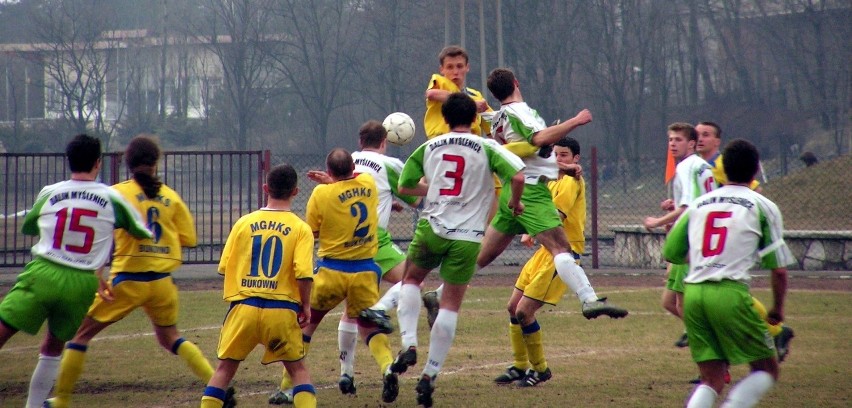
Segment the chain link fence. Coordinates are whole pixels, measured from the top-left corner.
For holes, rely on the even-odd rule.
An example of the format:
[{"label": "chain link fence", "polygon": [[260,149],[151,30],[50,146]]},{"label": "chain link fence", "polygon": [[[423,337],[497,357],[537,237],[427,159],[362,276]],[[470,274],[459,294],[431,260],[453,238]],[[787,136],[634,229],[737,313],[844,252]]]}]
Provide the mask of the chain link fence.
[{"label": "chain link fence", "polygon": [[[184,198],[193,212],[199,237],[199,247],[184,251],[187,263],[215,263],[232,225],[239,217],[263,205],[261,186],[264,172],[271,165],[290,163],[299,173],[299,192],[294,201],[294,211],[303,216],[308,197],[316,184],[306,177],[307,170],[324,170],[325,155],[271,155],[267,152],[166,152],[159,168],[161,178]],[[581,260],[585,266],[615,266],[614,226],[640,225],[646,216],[661,216],[660,202],[671,195],[664,181],[665,156],[645,157],[633,162],[614,160],[598,153],[596,148],[583,149],[582,162],[587,193],[586,252]],[[763,171],[758,177],[763,193],[778,204],[785,218],[787,230],[849,232],[852,228],[852,222],[845,207],[852,201],[852,189],[846,178],[852,168],[852,159],[849,155],[822,161],[810,167],[799,161],[788,161],[783,168],[773,160],[763,162]],[[0,266],[24,265],[30,258],[29,249],[35,240],[20,233],[23,212],[31,207],[36,195],[42,187],[69,178],[63,154],[0,154],[0,218],[1,243]],[[392,213],[389,230],[398,245],[405,250],[412,236],[418,213],[414,208]],[[128,178],[119,153],[105,154],[101,179],[110,184]],[[522,266],[535,250],[524,247],[516,240],[493,264]],[[840,248],[828,249],[842,252],[844,259],[852,257],[852,245],[848,240]]]}]

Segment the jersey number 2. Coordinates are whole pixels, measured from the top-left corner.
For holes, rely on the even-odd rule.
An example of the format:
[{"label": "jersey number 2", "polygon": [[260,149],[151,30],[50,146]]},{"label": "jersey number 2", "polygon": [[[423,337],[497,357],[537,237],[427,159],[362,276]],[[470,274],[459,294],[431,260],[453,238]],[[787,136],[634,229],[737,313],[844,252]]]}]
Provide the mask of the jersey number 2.
[{"label": "jersey number 2", "polygon": [[[732,213],[728,211],[718,211],[714,212],[710,212],[707,216],[705,223],[702,251],[702,256],[708,257],[717,255],[724,251],[728,229],[724,226],[716,226],[716,220],[721,219],[726,219],[731,217]],[[714,243],[714,237],[716,237],[715,242],[715,246]]]},{"label": "jersey number 2", "polygon": [[[82,217],[92,217],[97,218],[98,214],[97,211],[87,209],[71,208],[70,224],[67,229],[70,231],[82,233],[84,234],[83,246],[79,246],[67,244],[64,246],[64,250],[75,253],[87,254],[91,251],[95,233],[94,228],[84,225],[80,223]],[[53,245],[53,249],[62,249],[62,247],[68,216],[69,208],[66,207],[56,213],[57,219],[54,232]]]},{"label": "jersey number 2", "polygon": [[448,154],[443,154],[442,159],[445,161],[452,162],[456,164],[455,170],[445,172],[445,177],[453,180],[453,184],[452,188],[439,190],[440,195],[445,196],[459,196],[462,188],[463,182],[462,176],[463,176],[465,168],[465,160],[463,156]]}]

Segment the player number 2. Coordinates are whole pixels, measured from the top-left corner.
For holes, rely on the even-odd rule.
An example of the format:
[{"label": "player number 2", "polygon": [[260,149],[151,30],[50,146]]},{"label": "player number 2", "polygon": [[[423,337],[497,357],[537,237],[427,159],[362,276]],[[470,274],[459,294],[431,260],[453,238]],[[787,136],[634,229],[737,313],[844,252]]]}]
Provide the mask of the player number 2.
[{"label": "player number 2", "polygon": [[[68,231],[83,233],[84,237],[82,246],[67,244],[64,246],[64,250],[75,253],[87,254],[91,251],[95,233],[94,228],[80,224],[82,217],[92,217],[97,218],[98,214],[97,211],[87,209],[71,208],[70,223],[68,226]],[[54,232],[53,245],[53,249],[62,249],[63,240],[65,235],[66,224],[68,224],[68,216],[69,208],[66,207],[56,213],[57,219]]]},{"label": "player number 2", "polygon": [[366,205],[362,202],[354,202],[350,207],[350,214],[354,217],[358,217],[358,222],[353,232],[353,236],[359,238],[363,238],[367,236],[369,232],[369,224],[364,223],[368,216],[368,210]]},{"label": "player number 2", "polygon": [[702,251],[702,255],[705,257],[715,256],[723,252],[726,240],[728,229],[724,226],[716,226],[716,220],[730,218],[733,214],[728,211],[717,211],[715,212],[710,212],[707,216],[705,223]]},{"label": "player number 2", "polygon": [[267,278],[274,278],[278,273],[282,265],[283,259],[283,244],[281,238],[273,235],[264,241],[262,235],[252,235],[252,247],[251,270],[248,276],[257,277],[262,273]]},{"label": "player number 2", "polygon": [[465,168],[465,160],[463,156],[449,154],[445,154],[441,157],[445,161],[452,162],[456,164],[455,170],[445,172],[444,176],[453,180],[453,184],[452,188],[439,190],[440,195],[445,196],[456,196],[460,195],[463,183],[463,176]]}]

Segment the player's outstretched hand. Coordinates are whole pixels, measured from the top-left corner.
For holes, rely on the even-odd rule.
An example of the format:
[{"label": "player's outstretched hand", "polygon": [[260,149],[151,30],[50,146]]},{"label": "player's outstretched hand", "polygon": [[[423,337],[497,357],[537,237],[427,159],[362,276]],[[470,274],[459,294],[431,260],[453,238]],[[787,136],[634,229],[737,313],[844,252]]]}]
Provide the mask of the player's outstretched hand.
[{"label": "player's outstretched hand", "polygon": [[578,121],[580,125],[584,125],[592,121],[592,115],[589,109],[584,109],[578,113],[575,117]]},{"label": "player's outstretched hand", "polygon": [[644,227],[649,231],[653,231],[652,230],[657,227],[657,225],[658,219],[653,217],[646,217],[644,221],[643,222]]},{"label": "player's outstretched hand", "polygon": [[325,172],[317,170],[309,170],[307,173],[307,177],[312,180],[318,183],[323,184],[329,184],[333,182],[332,177]]},{"label": "player's outstretched hand", "polygon": [[674,211],[675,209],[674,201],[671,199],[666,199],[661,202],[660,207],[663,211],[668,211],[666,212]]},{"label": "player's outstretched hand", "polygon": [[535,244],[535,239],[531,236],[527,234],[522,234],[520,240],[521,244],[525,246],[525,247],[532,248]]}]

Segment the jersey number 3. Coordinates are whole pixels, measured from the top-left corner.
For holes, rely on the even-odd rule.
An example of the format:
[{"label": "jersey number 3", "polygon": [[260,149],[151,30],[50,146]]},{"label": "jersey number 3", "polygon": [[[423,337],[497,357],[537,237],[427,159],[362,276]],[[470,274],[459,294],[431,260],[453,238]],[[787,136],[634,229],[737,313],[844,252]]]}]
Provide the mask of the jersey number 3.
[{"label": "jersey number 3", "polygon": [[445,172],[444,176],[454,181],[452,188],[439,190],[440,195],[445,196],[459,196],[461,192],[463,181],[462,177],[465,169],[465,158],[461,156],[449,154],[443,154],[442,159],[445,161],[452,162],[456,164],[455,170]]},{"label": "jersey number 3", "polygon": [[[98,214],[97,211],[87,209],[75,208],[70,208],[70,225],[67,226],[69,231],[83,233],[84,237],[82,246],[68,244],[64,245],[64,250],[75,253],[87,254],[91,251],[95,233],[94,228],[80,223],[82,217],[92,217],[97,218]],[[54,232],[53,245],[53,249],[63,249],[63,240],[69,216],[69,208],[66,207],[56,213],[57,219]]]},{"label": "jersey number 3", "polygon": [[[705,223],[702,251],[702,256],[707,257],[718,255],[723,252],[727,236],[728,228],[724,226],[716,226],[716,220],[730,218],[733,214],[728,211],[717,211],[715,212],[710,212],[707,216]],[[715,240],[715,246],[714,243],[714,236]]]}]

